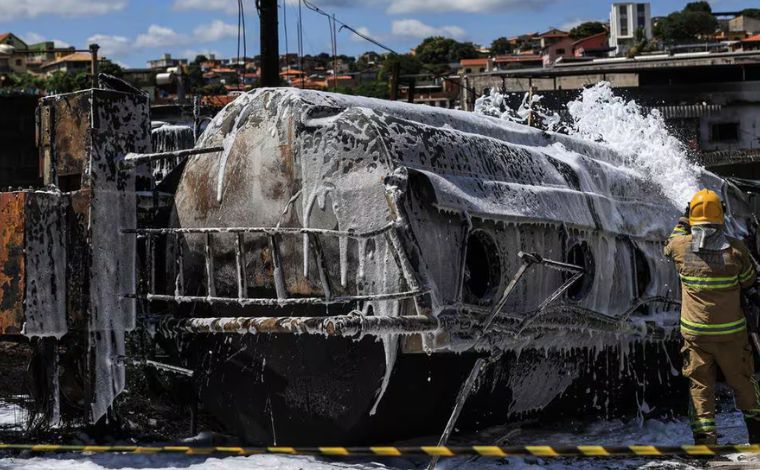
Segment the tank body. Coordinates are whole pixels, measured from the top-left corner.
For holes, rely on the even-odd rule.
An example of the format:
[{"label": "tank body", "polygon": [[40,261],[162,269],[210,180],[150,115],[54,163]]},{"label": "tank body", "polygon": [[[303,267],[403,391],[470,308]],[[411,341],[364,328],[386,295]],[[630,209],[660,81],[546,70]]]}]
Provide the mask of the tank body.
[{"label": "tank body", "polygon": [[[260,298],[363,297],[361,301],[344,303],[264,305],[199,304],[181,309],[184,316],[313,316],[350,313],[391,316],[419,314],[458,319],[457,327],[430,334],[352,338],[281,335],[188,335],[172,340],[170,348],[185,365],[204,372],[197,386],[204,402],[228,427],[249,442],[328,445],[393,439],[441,431],[459,386],[477,356],[499,352],[501,359],[488,369],[465,417],[474,427],[554,409],[563,398],[590,405],[575,407],[602,413],[620,412],[642,400],[608,401],[603,395],[631,395],[630,381],[655,399],[657,382],[666,388],[678,385],[654,367],[651,377],[638,377],[636,364],[646,354],[669,371],[677,321],[678,278],[662,255],[662,247],[681,210],[663,196],[660,189],[603,146],[463,112],[294,89],[261,89],[236,99],[211,122],[196,146],[223,146],[222,152],[191,157],[180,178],[171,225],[186,228],[306,228],[377,235],[358,238],[271,232],[245,234],[216,233],[210,243],[215,261],[209,283],[204,234],[187,234],[183,240],[185,289],[197,295],[237,297],[236,243],[243,244],[247,296]],[[547,309],[536,310],[567,278],[560,272],[536,266],[522,278],[500,315],[499,333],[478,341],[478,326],[519,268],[521,251],[583,266],[587,273]],[[735,237],[747,236],[748,207],[738,191],[706,171],[701,184],[720,192],[730,204],[729,227]],[[530,329],[510,329],[530,318]],[[590,392],[586,384],[601,381]]]}]

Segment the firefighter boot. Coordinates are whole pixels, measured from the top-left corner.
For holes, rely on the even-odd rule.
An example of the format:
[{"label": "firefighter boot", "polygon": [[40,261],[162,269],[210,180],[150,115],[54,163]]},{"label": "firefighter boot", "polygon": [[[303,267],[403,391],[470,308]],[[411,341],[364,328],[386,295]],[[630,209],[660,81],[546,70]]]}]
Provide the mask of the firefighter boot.
[{"label": "firefighter boot", "polygon": [[717,433],[714,418],[697,418],[692,421],[691,426],[694,439],[696,445],[715,445],[717,442]]},{"label": "firefighter boot", "polygon": [[747,427],[749,442],[751,444],[756,444],[760,443],[760,417],[756,416],[750,417],[745,417],[745,422]]},{"label": "firefighter boot", "polygon": [[693,434],[695,445],[717,445],[717,435],[715,431],[695,431]]}]

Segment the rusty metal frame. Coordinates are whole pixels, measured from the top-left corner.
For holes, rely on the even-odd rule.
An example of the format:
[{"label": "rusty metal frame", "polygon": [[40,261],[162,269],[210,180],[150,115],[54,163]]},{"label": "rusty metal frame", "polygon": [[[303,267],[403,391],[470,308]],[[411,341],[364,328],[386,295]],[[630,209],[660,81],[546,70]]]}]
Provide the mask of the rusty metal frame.
[{"label": "rusty metal frame", "polygon": [[[177,245],[175,290],[173,294],[155,294],[153,282],[149,282],[147,292],[123,293],[122,298],[181,303],[204,303],[226,305],[253,306],[316,305],[346,304],[356,302],[413,299],[429,294],[419,283],[414,275],[409,259],[405,256],[397,232],[397,222],[391,222],[377,229],[363,232],[308,228],[286,227],[154,228],[133,228],[121,230],[125,234],[133,234],[138,238],[145,239],[148,272],[147,279],[154,279],[154,238],[161,235],[173,236]],[[304,235],[308,237],[312,246],[320,247],[320,236],[359,239],[364,239],[385,236],[395,251],[395,258],[410,290],[390,293],[344,296],[334,296],[324,266],[321,249],[311,250],[316,257],[323,297],[288,297],[279,260],[280,256],[278,237]],[[255,234],[267,237],[272,251],[274,267],[273,274],[277,297],[251,298],[246,296],[247,287],[245,267],[246,256],[243,245],[243,234]],[[235,251],[237,296],[232,297],[217,296],[214,284],[214,255],[212,247],[214,234],[236,234]],[[203,254],[205,265],[207,296],[185,295],[183,274],[184,264],[184,254],[180,241],[187,234],[205,234]]]}]

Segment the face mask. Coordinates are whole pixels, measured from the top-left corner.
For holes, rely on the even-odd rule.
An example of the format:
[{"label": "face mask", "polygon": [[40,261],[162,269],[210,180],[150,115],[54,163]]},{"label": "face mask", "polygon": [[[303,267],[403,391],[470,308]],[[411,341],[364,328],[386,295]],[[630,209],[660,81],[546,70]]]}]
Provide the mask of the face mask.
[{"label": "face mask", "polygon": [[724,234],[723,227],[719,225],[697,225],[691,227],[692,237],[691,247],[693,252],[708,251],[718,251],[726,249],[730,246],[727,239]]}]

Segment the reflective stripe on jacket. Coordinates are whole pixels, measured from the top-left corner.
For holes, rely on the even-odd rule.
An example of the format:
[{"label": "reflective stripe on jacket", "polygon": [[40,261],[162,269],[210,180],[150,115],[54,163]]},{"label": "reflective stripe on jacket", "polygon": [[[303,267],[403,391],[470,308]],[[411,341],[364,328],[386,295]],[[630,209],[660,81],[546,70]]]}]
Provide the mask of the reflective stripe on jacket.
[{"label": "reflective stripe on jacket", "polygon": [[682,335],[688,338],[714,342],[731,341],[746,330],[746,322],[741,306],[741,287],[747,288],[754,284],[757,274],[748,250],[741,241],[729,239],[730,246],[724,250],[694,253],[691,249],[691,234],[677,235],[680,222],[669,239],[664,251],[665,255],[674,261],[681,283],[681,293],[682,301],[680,326]]}]

